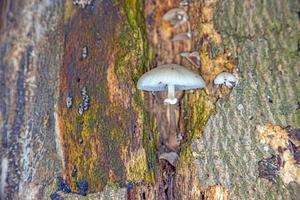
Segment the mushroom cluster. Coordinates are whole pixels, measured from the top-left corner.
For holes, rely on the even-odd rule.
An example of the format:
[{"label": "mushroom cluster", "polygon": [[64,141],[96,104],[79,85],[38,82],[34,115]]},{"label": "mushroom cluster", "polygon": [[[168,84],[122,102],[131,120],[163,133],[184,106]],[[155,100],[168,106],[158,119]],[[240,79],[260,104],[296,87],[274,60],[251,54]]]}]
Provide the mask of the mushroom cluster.
[{"label": "mushroom cluster", "polygon": [[[176,34],[172,39],[173,42],[179,41],[188,40],[192,39],[192,35],[191,26],[189,20],[189,18],[186,12],[188,8],[189,2],[188,0],[184,0],[180,2],[180,4],[179,8],[174,8],[168,11],[163,17],[164,21],[169,21],[173,26],[175,28],[181,25],[186,24],[187,24],[187,27],[188,31],[186,32]],[[198,52],[197,51],[193,51],[191,52],[182,52],[180,55],[184,58],[185,58],[197,68],[201,67],[200,66],[200,56]]]},{"label": "mushroom cluster", "polygon": [[84,9],[86,6],[91,5],[93,0],[73,0],[73,5],[76,5]]},{"label": "mushroom cluster", "polygon": [[[198,74],[190,70],[179,64],[170,63],[160,65],[142,75],[139,79],[137,83],[137,88],[141,90],[152,92],[161,91],[167,91],[167,96],[164,100],[164,102],[167,106],[167,116],[169,128],[169,133],[164,139],[166,140],[165,144],[170,150],[175,151],[179,146],[180,142],[177,136],[176,125],[176,117],[173,105],[179,101],[176,97],[176,91],[181,90],[201,89],[206,86],[205,82],[202,77]],[[187,25],[188,31],[184,33],[180,33],[174,36],[171,40],[172,42],[184,40],[188,39],[192,39],[192,33],[190,27],[189,18],[186,12],[188,4],[189,4],[188,0],[182,0],[179,8],[173,8],[166,13],[163,17],[163,20],[169,21],[174,28],[183,25]],[[160,158],[166,160],[175,167],[178,156],[175,152],[170,152],[161,155]],[[186,54],[182,55],[188,59],[193,63],[198,66],[200,65],[200,60],[198,52],[191,52],[193,53],[186,52]]]},{"label": "mushroom cluster", "polygon": [[180,7],[178,8],[174,8],[170,10],[163,16],[163,20],[168,21],[171,23],[174,28],[176,28],[181,25],[186,24],[187,24],[188,31],[183,33],[180,33],[174,36],[172,40],[173,41],[175,41],[188,40],[192,38],[192,34],[189,21],[188,20],[189,18],[186,12],[188,4],[188,2],[186,1],[182,1]]},{"label": "mushroom cluster", "polygon": [[[137,82],[137,88],[144,91],[153,92],[167,91],[167,97],[165,97],[164,102],[167,106],[167,120],[169,128],[165,129],[169,132],[167,134],[161,133],[165,145],[171,151],[167,153],[162,153],[158,159],[165,160],[175,168],[178,158],[178,154],[175,152],[179,149],[180,141],[176,121],[175,106],[172,106],[178,102],[176,95],[176,91],[181,90],[201,89],[206,87],[206,83],[200,75],[188,69],[180,64],[169,63],[156,66],[156,67],[142,75]],[[179,7],[171,9],[163,15],[163,20],[168,21],[174,29],[180,26],[187,26],[187,32],[179,33],[172,37],[171,42],[174,42],[186,40],[191,40],[193,35],[192,36],[191,26],[187,12],[190,0],[182,0]],[[233,87],[237,81],[236,76],[227,72],[223,72],[218,74],[213,82],[216,85],[224,85],[228,87]],[[197,68],[200,68],[200,56],[198,51],[188,51],[180,53],[181,57],[186,59]]]},{"label": "mushroom cluster", "polygon": [[88,94],[87,96],[87,92],[86,87],[83,87],[81,91],[82,101],[79,105],[78,111],[81,116],[85,110],[86,112],[89,109],[90,105],[90,100]]},{"label": "mushroom cluster", "polygon": [[[168,91],[168,97],[164,101],[164,103],[169,104],[177,104],[176,90],[185,90],[196,89],[205,87],[205,83],[201,76],[182,66],[178,64],[163,64],[165,65],[160,65],[148,72],[143,75],[138,81],[137,85],[138,89],[148,91]],[[173,8],[163,15],[163,20],[170,22],[174,28],[187,23],[188,28],[188,32],[184,33],[180,33],[176,35],[172,38],[172,41],[176,41],[188,39],[192,39],[192,35],[190,27],[189,18],[186,12],[189,1],[187,0],[181,0],[179,8]],[[181,56],[185,57],[192,63],[197,66],[200,66],[200,58],[198,52],[195,51],[191,53],[187,52],[182,53]]]}]

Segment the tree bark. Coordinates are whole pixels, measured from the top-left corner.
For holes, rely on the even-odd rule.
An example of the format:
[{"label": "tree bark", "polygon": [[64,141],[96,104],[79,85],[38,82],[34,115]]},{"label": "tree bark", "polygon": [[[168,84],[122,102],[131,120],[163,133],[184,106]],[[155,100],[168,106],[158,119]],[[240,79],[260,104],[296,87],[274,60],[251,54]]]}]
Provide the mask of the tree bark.
[{"label": "tree bark", "polygon": [[[44,1],[33,0],[23,1],[1,0],[0,5],[0,94],[1,166],[0,193],[1,199],[48,199],[60,196],[66,199],[296,199],[299,195],[299,149],[300,105],[299,13],[300,6],[298,1],[227,0],[223,1],[190,0],[185,8],[189,21],[175,28],[162,17],[170,9],[179,7],[180,0],[144,0],[78,1]],[[136,87],[137,80],[143,74],[159,64],[174,63],[183,65],[202,76],[206,83],[206,89],[200,90],[177,92],[178,104],[172,107],[172,117],[168,119],[168,107],[163,103],[166,93],[150,93],[139,91]],[[216,75],[224,71],[236,74],[238,81],[233,88],[212,84]],[[175,152],[180,156],[175,167],[165,160],[159,158],[163,153]],[[179,54],[194,51],[199,54],[200,62],[198,67]],[[191,28],[192,38],[180,41],[171,41],[176,34],[188,32]],[[88,183],[87,196],[83,196],[82,183]]]}]

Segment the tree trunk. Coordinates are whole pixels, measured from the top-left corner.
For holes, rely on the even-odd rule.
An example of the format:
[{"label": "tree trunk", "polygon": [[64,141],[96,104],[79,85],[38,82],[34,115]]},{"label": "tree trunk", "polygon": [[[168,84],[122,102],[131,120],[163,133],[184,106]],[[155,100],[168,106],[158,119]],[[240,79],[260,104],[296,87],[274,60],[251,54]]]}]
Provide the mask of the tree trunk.
[{"label": "tree trunk", "polygon": [[[294,0],[279,1],[235,0],[190,0],[183,8],[188,16],[187,21],[176,27],[162,18],[168,10],[179,7],[180,0],[116,0],[106,1],[96,0],[24,1],[0,0],[0,7],[0,94],[1,166],[0,191],[1,199],[45,199],[63,197],[67,199],[298,199],[300,182],[299,153],[300,102],[299,15],[300,3]],[[183,65],[203,77],[206,83],[206,89],[177,92],[178,104],[169,107],[164,104],[165,92],[144,92],[137,89],[136,84],[140,76],[159,64],[174,63]],[[223,71],[235,74],[238,80],[234,87],[213,85],[214,78]],[[179,157],[175,165],[160,157],[174,151]],[[189,61],[179,53],[196,51],[200,59]],[[180,41],[171,40],[180,33],[188,33],[190,28],[192,37],[182,36]]]}]

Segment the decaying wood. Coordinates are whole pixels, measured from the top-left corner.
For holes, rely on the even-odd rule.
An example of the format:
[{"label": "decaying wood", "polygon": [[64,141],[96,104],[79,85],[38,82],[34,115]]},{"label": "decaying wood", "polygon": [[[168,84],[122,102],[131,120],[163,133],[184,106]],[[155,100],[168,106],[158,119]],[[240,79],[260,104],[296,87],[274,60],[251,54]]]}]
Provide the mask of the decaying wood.
[{"label": "decaying wood", "polygon": [[[300,126],[299,35],[299,2],[292,0],[271,2],[256,0],[243,1],[237,0],[189,0],[127,0],[95,1],[1,0],[0,5],[0,123],[1,160],[0,193],[2,199],[47,199],[56,195],[69,199],[269,199],[295,199],[299,195],[299,170],[297,130]],[[158,65],[167,63],[180,63],[202,76],[207,85],[205,90],[177,92],[179,103],[171,107],[172,113],[163,102],[166,93],[145,93],[137,90],[136,82],[142,74]],[[213,85],[213,81],[217,74],[224,71],[237,74],[238,81],[234,88]],[[162,20],[168,10],[180,7],[188,14],[187,22],[176,25],[176,21]],[[200,59],[195,65],[181,56],[181,52],[196,52]],[[179,157],[173,165],[167,160],[158,158],[168,152],[176,152]],[[78,183],[88,183],[88,196],[82,196]],[[173,41],[175,35],[190,32],[192,37]],[[275,137],[279,142],[269,141],[268,137]]]}]

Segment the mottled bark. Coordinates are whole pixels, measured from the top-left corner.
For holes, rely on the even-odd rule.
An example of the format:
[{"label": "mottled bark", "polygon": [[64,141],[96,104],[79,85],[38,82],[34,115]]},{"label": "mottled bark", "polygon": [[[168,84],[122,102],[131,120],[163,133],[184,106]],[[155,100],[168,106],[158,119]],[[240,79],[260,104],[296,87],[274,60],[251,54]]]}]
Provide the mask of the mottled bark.
[{"label": "mottled bark", "polygon": [[59,1],[52,3],[45,1],[13,1],[5,0],[1,2],[0,53],[1,99],[0,112],[1,152],[1,199],[32,199],[43,198],[46,193],[51,194],[46,188],[53,183],[53,177],[62,172],[61,164],[59,156],[56,151],[55,124],[55,115],[54,117],[55,104],[58,97],[58,72],[61,57],[62,35],[58,27],[59,17],[62,13],[60,8],[63,4]]},{"label": "mottled bark", "polygon": [[229,191],[231,199],[296,199],[299,193],[299,185],[292,183],[285,185],[279,179],[276,185],[258,177],[258,163],[261,159],[269,157],[277,153],[268,148],[263,148],[256,138],[256,126],[270,123],[285,127],[289,125],[294,128],[300,128],[300,111],[297,104],[300,98],[300,65],[298,44],[300,27],[299,26],[299,1],[239,1],[229,0],[220,2],[216,10],[214,23],[217,30],[221,33],[223,40],[223,48],[229,48],[238,59],[238,64],[237,68],[239,81],[228,98],[218,100],[216,107],[216,114],[209,119],[201,138],[193,141],[192,147],[196,166],[201,185],[206,187],[216,184],[221,184]]}]

